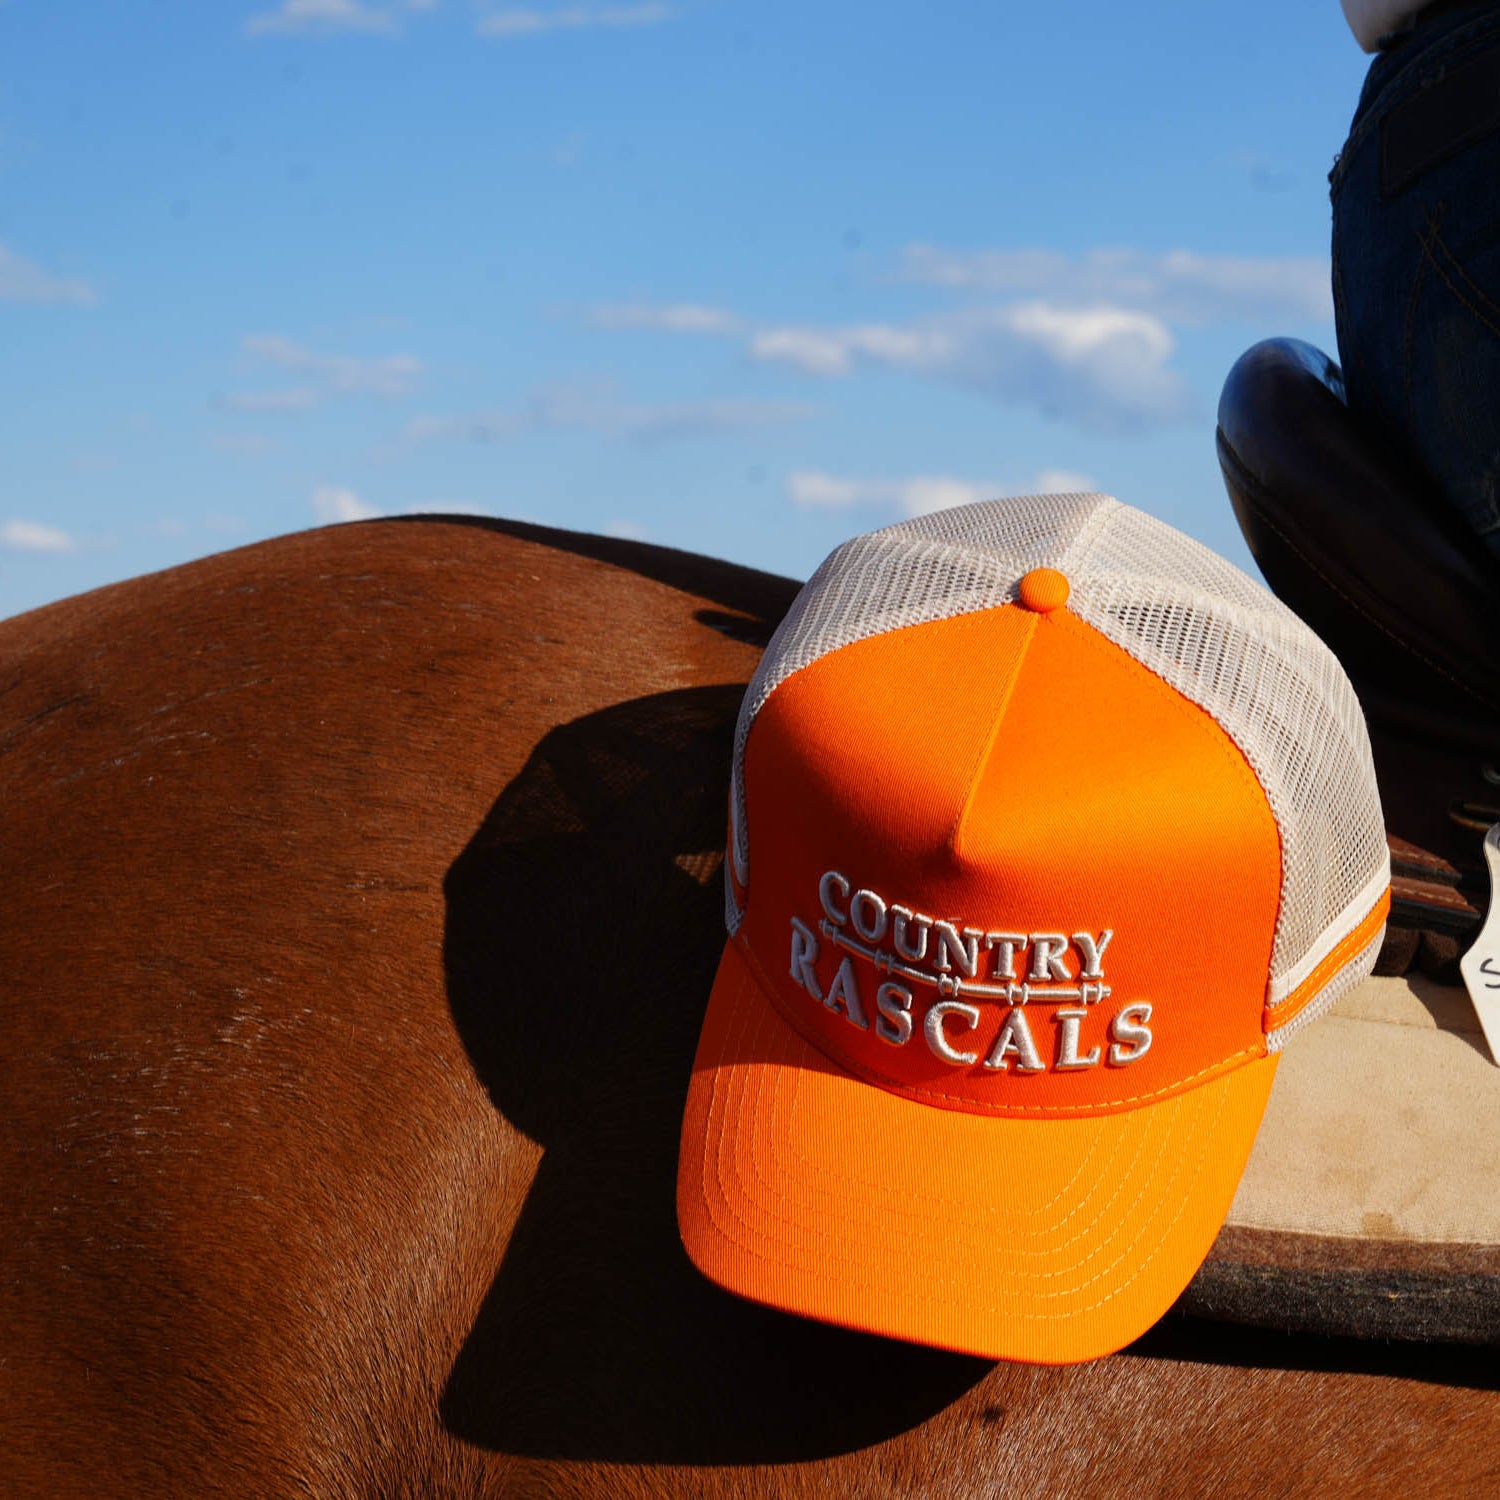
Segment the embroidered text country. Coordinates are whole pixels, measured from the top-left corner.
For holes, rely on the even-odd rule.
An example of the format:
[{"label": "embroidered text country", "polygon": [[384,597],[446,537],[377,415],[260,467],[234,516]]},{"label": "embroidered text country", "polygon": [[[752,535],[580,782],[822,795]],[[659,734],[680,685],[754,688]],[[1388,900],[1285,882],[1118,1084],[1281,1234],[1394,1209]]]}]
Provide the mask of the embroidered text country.
[{"label": "embroidered text country", "polygon": [[[828,870],[819,881],[818,894],[824,917],[815,930],[798,916],[791,919],[790,975],[811,997],[861,1031],[872,1025],[852,957],[863,957],[888,978],[876,986],[874,1034],[892,1046],[904,1047],[914,1034],[915,984],[933,988],[941,996],[921,1016],[921,1034],[934,1057],[952,1067],[979,1066],[981,1053],[970,1046],[983,1022],[981,1010],[960,996],[1005,1000],[1010,1007],[983,1058],[985,1070],[1030,1073],[1092,1069],[1102,1063],[1121,1068],[1145,1055],[1151,1044],[1151,1002],[1139,999],[1118,1009],[1105,1028],[1097,1021],[1090,1028],[1101,1039],[1085,1051],[1084,1027],[1094,1008],[1113,994],[1104,979],[1103,956],[1115,933],[1018,932],[982,929],[928,916],[853,884],[840,870]],[[1056,1030],[1052,1062],[1045,1062],[1024,1006],[1059,1005],[1049,1018]],[[1077,973],[1068,963],[1076,949]]]}]

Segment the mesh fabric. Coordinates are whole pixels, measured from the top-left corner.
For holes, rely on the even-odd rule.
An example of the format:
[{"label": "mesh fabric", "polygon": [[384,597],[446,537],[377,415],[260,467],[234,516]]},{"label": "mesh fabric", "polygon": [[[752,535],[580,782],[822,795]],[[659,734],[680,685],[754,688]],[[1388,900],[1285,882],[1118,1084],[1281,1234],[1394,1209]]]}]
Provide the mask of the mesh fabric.
[{"label": "mesh fabric", "polygon": [[[1367,914],[1388,872],[1388,855],[1364,718],[1348,680],[1331,652],[1288,608],[1233,565],[1160,521],[1104,495],[1064,494],[992,501],[941,511],[852,539],[833,552],[804,587],[769,644],[741,708],[734,745],[731,852],[742,888],[752,879],[753,832],[745,818],[742,757],[756,715],[781,682],[831,651],[881,633],[1009,603],[1024,573],[1045,565],[1067,574],[1073,612],[1212,716],[1242,751],[1266,794],[1281,835],[1282,893],[1267,992],[1279,998]],[[1283,1035],[1326,1006],[1372,966],[1377,944],[1347,965],[1308,1011],[1280,1029]],[[732,883],[726,881],[728,923],[733,932],[741,919]]]}]

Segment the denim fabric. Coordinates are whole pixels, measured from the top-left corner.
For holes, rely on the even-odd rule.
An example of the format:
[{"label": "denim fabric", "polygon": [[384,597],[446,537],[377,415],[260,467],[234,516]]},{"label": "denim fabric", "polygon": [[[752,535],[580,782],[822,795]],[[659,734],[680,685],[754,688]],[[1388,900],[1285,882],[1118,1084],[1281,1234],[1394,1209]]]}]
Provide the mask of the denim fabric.
[{"label": "denim fabric", "polygon": [[[1442,13],[1376,57],[1368,73],[1349,138],[1330,175],[1333,210],[1333,286],[1338,343],[1350,406],[1425,471],[1500,557],[1500,129],[1427,166],[1411,180],[1382,195],[1382,125],[1422,90],[1441,87],[1454,69],[1500,43],[1500,7],[1483,4]],[[1443,95],[1428,96],[1442,111]]]}]

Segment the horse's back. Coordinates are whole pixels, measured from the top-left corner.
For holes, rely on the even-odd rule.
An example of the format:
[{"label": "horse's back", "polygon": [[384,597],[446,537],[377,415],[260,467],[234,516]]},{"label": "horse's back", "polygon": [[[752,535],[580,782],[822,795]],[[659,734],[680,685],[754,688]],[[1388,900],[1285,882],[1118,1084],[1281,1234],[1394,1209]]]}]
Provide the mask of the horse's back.
[{"label": "horse's back", "polygon": [[1493,1377],[1474,1355],[1358,1348],[1170,1320],[1124,1356],[1073,1369],[997,1366],[812,1324],[729,1298],[695,1274],[678,1244],[673,1215],[676,1134],[701,1011],[723,941],[719,864],[732,733],[742,687],[793,590],[787,582],[657,549],[477,524],[395,521],[308,533],[139,580],[0,623],[0,843],[8,863],[0,917],[0,1067],[11,1088],[0,1136],[0,1486],[22,1494],[1168,1494],[1500,1490]]},{"label": "horse's back", "polygon": [[[159,1492],[162,1481],[254,1491],[271,1475],[329,1493],[351,1493],[428,1461],[441,1393],[495,1271],[540,1152],[495,1106],[467,1053],[450,998],[447,878],[501,793],[557,725],[640,699],[675,699],[721,741],[754,660],[761,611],[784,608],[787,586],[728,568],[729,605],[693,597],[694,562],[682,560],[687,587],[481,526],[397,523],[303,534],[96,592],[0,624],[0,802],[6,863],[0,941],[5,986],[0,1075],[6,1077],[0,1426],[22,1491]],[[583,984],[605,967],[559,924],[513,937],[556,953]],[[669,577],[672,554],[635,549]]]}]

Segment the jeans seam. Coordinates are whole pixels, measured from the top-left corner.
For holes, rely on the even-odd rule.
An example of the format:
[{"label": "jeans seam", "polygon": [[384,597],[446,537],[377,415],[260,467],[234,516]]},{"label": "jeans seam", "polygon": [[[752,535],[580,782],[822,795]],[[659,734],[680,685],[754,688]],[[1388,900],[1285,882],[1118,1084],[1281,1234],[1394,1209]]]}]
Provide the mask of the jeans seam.
[{"label": "jeans seam", "polygon": [[[1423,256],[1458,301],[1493,334],[1500,336],[1500,311],[1466,273],[1440,235],[1440,221],[1436,218],[1431,222],[1429,235],[1422,239]],[[1453,275],[1440,263],[1434,251],[1436,245],[1452,268]],[[1455,277],[1461,278],[1468,290],[1461,287]]]},{"label": "jeans seam", "polygon": [[1436,233],[1444,212],[1444,204],[1440,202],[1428,213],[1427,230],[1417,233],[1421,252],[1418,258],[1416,272],[1407,302],[1403,331],[1402,355],[1404,419],[1408,432],[1416,432],[1419,427],[1416,410],[1414,377],[1415,335],[1418,307],[1430,260],[1429,236]]},{"label": "jeans seam", "polygon": [[[1426,268],[1430,266],[1460,305],[1496,338],[1500,338],[1500,310],[1466,272],[1442,237],[1441,227],[1445,206],[1441,201],[1429,217],[1427,232],[1419,237],[1421,248],[1417,286],[1421,284]],[[1483,522],[1466,516],[1478,535],[1487,536],[1500,529],[1500,506],[1497,502],[1497,465],[1493,462],[1481,477],[1488,514]],[[1415,430],[1410,336],[1416,299],[1415,286],[1408,316],[1408,345],[1404,361],[1406,372],[1408,423]],[[1447,268],[1438,258],[1438,250],[1448,264]]]}]

